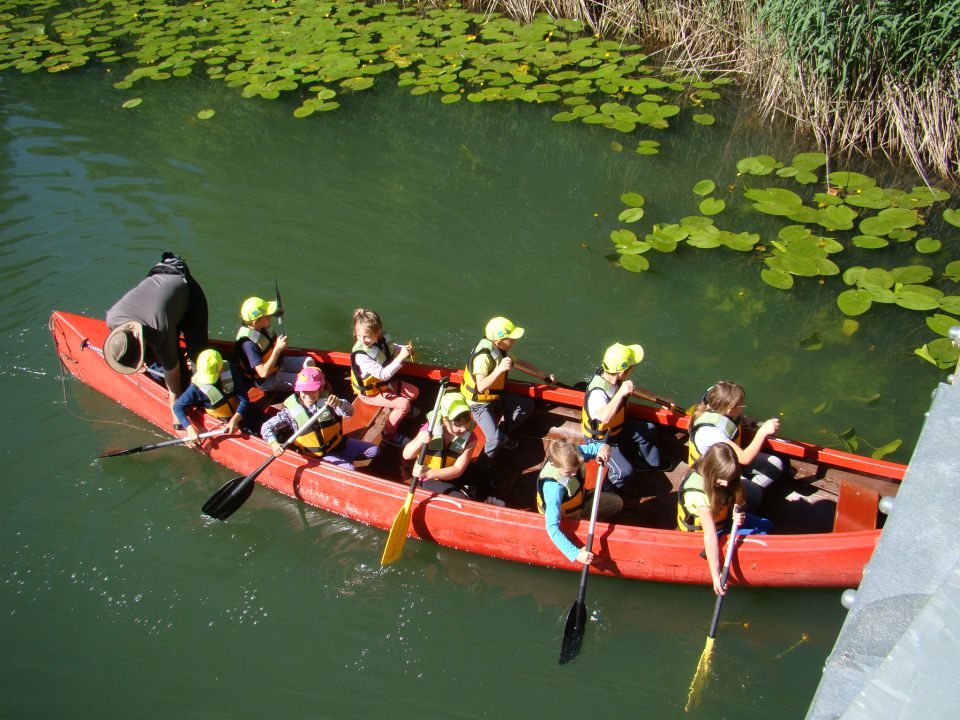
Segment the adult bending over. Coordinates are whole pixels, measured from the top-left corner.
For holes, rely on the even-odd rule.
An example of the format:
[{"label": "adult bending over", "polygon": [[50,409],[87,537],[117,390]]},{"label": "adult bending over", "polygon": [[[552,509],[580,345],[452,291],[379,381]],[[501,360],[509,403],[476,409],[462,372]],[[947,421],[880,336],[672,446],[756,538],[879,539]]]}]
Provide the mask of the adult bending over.
[{"label": "adult bending over", "polygon": [[148,363],[156,362],[160,364],[168,391],[171,410],[176,399],[186,387],[187,362],[180,350],[180,337],[182,333],[189,358],[193,360],[208,346],[208,306],[203,290],[180,257],[168,251],[140,283],[126,293],[106,313],[106,324],[111,331],[104,344],[104,359],[111,368],[122,374],[131,374],[139,371]]}]

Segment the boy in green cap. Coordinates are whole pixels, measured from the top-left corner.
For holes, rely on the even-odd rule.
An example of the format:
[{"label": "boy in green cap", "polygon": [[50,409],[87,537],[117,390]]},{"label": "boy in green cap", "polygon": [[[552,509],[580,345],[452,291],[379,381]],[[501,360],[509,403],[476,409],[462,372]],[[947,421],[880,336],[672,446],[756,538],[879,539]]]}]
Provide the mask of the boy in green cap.
[{"label": "boy in green cap", "polygon": [[484,338],[478,343],[467,361],[460,389],[485,437],[483,456],[488,460],[492,460],[500,447],[509,450],[517,448],[517,440],[509,437],[509,433],[521,425],[530,415],[534,406],[534,398],[522,397],[504,392],[508,373],[513,368],[555,385],[556,376],[546,374],[536,366],[516,358],[510,352],[515,342],[523,336],[524,328],[515,326],[508,318],[498,316],[490,320],[486,325]]},{"label": "boy in green cap", "polygon": [[278,302],[266,301],[258,297],[249,297],[243,304],[240,312],[243,323],[239,329],[236,339],[237,354],[240,359],[242,372],[263,392],[289,392],[293,390],[297,375],[303,367],[316,366],[312,358],[303,356],[283,356],[288,338],[284,335],[275,336],[270,330],[272,318],[278,311]]},{"label": "boy in green cap", "polygon": [[643,420],[626,419],[626,405],[634,389],[634,384],[628,377],[634,368],[644,357],[644,350],[639,344],[631,345],[616,343],[606,350],[601,367],[597,369],[585,392],[581,420],[581,429],[587,441],[604,441],[612,447],[608,467],[607,483],[616,489],[620,489],[636,469],[660,469],[661,460],[656,440],[656,430],[654,424]]}]

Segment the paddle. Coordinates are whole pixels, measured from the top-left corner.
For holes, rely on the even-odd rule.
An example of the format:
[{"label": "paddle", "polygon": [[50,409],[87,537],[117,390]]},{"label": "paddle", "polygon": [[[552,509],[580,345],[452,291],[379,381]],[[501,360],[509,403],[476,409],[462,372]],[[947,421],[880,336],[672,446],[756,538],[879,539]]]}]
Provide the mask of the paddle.
[{"label": "paddle", "polygon": [[[265,462],[251,474],[234,478],[223,485],[203,506],[202,511],[209,516],[219,520],[224,520],[236,511],[245,502],[252,492],[256,477],[278,457],[272,454]],[[327,407],[323,404],[318,411],[281,446],[285,450],[291,446],[297,438],[311,428]]]},{"label": "paddle", "polygon": [[[400,558],[408,532],[411,518],[411,508],[417,484],[420,479],[415,475],[411,478],[411,483],[403,505],[398,512],[391,527],[381,559],[381,566],[387,566]],[[439,409],[441,399],[449,382],[449,377],[442,377],[440,381],[440,388],[435,403],[429,427],[429,433],[432,438],[440,413]],[[422,466],[427,448],[427,443],[423,443],[416,463]]]},{"label": "paddle", "polygon": [[[701,694],[708,678],[713,644],[717,632],[720,614],[726,593],[717,596],[712,619],[704,649],[700,657],[695,674],[690,686],[685,711],[699,704]],[[739,527],[739,513],[735,512],[720,580],[722,589],[726,587],[731,563],[735,549],[737,534]]]},{"label": "paddle", "polygon": [[[671,400],[658,397],[643,389],[639,389],[635,387],[631,395],[640,399],[646,400],[670,410],[677,410],[677,404]],[[517,367],[518,370],[547,383],[565,389],[570,389],[584,391],[586,388],[586,383],[579,383],[573,387],[555,380],[551,380],[550,377],[541,373],[531,372],[531,368],[524,364],[523,367]]]},{"label": "paddle", "polygon": [[275,277],[275,290],[277,305],[277,312],[276,314],[278,326],[278,331],[280,335],[284,335],[284,321],[283,317],[284,315],[282,301],[279,289],[278,282]]},{"label": "paddle", "polygon": [[[97,458],[108,458],[134,454],[145,452],[165,447],[173,446],[189,442],[192,438],[182,437],[154,444],[150,444],[123,450],[109,452],[98,455]],[[219,429],[197,435],[197,439],[204,439],[220,435],[225,433],[226,428],[219,428]]]},{"label": "paddle", "polygon": [[[584,637],[586,618],[585,597],[587,582],[589,574],[589,565],[584,564],[582,568],[578,596],[570,608],[566,622],[559,660],[559,664],[564,664],[572,660],[579,654]],[[588,552],[592,552],[593,539],[601,492],[606,473],[606,464],[598,462],[597,480],[595,485],[586,547]]]}]

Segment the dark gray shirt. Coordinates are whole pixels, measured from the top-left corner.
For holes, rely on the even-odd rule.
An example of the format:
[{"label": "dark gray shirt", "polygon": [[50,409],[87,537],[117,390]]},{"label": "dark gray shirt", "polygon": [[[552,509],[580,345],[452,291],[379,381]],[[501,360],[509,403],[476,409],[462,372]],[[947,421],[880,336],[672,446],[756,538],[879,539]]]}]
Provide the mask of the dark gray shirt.
[{"label": "dark gray shirt", "polygon": [[120,298],[107,312],[106,322],[110,330],[125,322],[136,321],[142,324],[145,342],[153,351],[164,370],[169,371],[177,367],[179,360],[179,341],[180,329],[190,307],[190,293],[186,279],[179,275],[167,274],[157,274],[146,278]]}]

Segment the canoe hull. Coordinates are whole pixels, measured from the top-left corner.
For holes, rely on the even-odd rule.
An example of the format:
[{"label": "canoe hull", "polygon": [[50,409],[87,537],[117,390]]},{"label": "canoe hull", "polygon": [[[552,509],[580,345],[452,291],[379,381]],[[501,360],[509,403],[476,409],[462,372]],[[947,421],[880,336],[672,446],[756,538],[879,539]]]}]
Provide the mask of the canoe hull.
[{"label": "canoe hull", "polygon": [[[579,565],[567,561],[548,540],[542,516],[532,512],[466,501],[417,490],[411,510],[410,537],[432,541],[445,546],[511,561],[579,571]],[[739,549],[731,570],[731,582],[741,585],[789,587],[857,587],[879,536],[879,529],[852,532],[748,537]],[[291,452],[271,463],[256,482],[303,502],[387,531],[409,490],[406,484],[310,460]],[[598,557],[590,571],[599,574],[657,582],[711,584],[705,561],[699,556],[704,546],[700,534],[597,522],[594,549]],[[55,311],[49,326],[64,368],[76,378],[169,433],[172,428],[166,390],[142,374],[124,376],[109,370],[99,351],[108,332],[103,321]],[[237,437],[210,439],[199,452],[245,476],[269,457],[270,448],[257,437]],[[521,384],[518,390],[562,403],[580,397],[577,392]],[[682,428],[685,418],[667,412],[644,408],[641,412],[660,423]],[[411,374],[436,379],[450,371],[420,364],[411,368]],[[313,352],[320,361],[345,365],[348,361],[346,353]],[[584,544],[589,523],[586,519],[564,525]],[[901,476],[902,466],[883,462]],[[370,554],[378,557],[382,548],[373,547]],[[208,431],[216,425],[204,417]],[[790,444],[806,452],[804,444]]]}]

